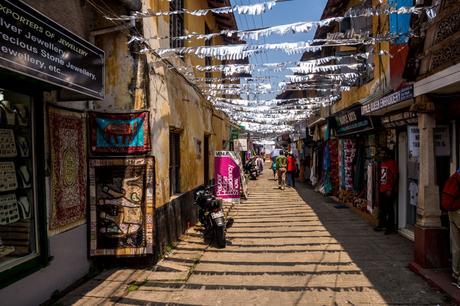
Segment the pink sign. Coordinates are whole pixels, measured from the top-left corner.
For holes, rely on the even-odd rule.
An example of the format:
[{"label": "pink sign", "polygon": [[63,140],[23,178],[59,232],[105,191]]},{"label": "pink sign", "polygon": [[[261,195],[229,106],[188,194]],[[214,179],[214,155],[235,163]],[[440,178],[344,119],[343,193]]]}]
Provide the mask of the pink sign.
[{"label": "pink sign", "polygon": [[236,199],[240,199],[241,175],[239,166],[229,152],[216,152],[215,161],[215,193],[217,197],[224,199],[231,200]]}]

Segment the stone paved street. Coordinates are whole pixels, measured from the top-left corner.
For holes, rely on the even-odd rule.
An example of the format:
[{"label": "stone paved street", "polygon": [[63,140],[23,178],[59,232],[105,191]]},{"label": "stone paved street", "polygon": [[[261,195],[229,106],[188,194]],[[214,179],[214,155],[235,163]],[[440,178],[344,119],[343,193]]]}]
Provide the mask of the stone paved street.
[{"label": "stone paved street", "polygon": [[200,233],[193,230],[188,233],[174,250],[155,267],[147,269],[122,269],[106,271],[94,279],[66,296],[60,303],[67,305],[75,303],[80,305],[101,304],[136,305],[141,304],[161,305],[165,304],[186,305],[263,305],[363,305],[391,304],[404,305],[449,305],[450,301],[448,297],[432,288],[423,280],[406,268],[412,257],[412,243],[397,235],[386,236],[374,232],[371,227],[348,209],[337,209],[333,203],[302,185],[295,189],[279,190],[267,172],[257,180],[250,182],[250,200],[235,207],[229,212],[235,219],[234,227],[228,233],[229,244],[226,249],[218,249],[204,244]]}]

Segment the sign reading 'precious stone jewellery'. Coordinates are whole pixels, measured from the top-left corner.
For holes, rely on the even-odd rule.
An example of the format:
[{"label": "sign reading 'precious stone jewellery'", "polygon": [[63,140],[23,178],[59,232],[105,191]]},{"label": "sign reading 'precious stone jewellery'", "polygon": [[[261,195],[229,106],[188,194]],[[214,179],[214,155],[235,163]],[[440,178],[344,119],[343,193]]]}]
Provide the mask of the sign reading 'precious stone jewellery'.
[{"label": "sign reading 'precious stone jewellery'", "polygon": [[58,85],[83,94],[99,99],[104,98],[104,52],[69,31],[22,2],[17,0],[0,0],[0,67],[16,71],[41,80]]}]

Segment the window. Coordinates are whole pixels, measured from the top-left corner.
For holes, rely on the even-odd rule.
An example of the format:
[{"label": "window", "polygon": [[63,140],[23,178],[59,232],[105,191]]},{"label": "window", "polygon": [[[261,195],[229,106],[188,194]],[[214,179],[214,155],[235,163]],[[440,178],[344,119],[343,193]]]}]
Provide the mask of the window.
[{"label": "window", "polygon": [[0,90],[0,271],[7,270],[39,255],[37,228],[37,218],[35,170],[35,150],[33,132],[32,97],[6,90]]},{"label": "window", "polygon": [[169,167],[170,187],[170,195],[172,195],[180,192],[180,134],[176,132],[170,131],[170,163]]},{"label": "window", "polygon": [[[176,37],[183,36],[185,32],[184,27],[184,14],[182,13],[180,14],[175,14],[170,16],[170,37]],[[184,9],[184,0],[172,0],[170,3],[170,11],[179,11]],[[184,40],[176,40],[170,39],[170,48],[179,48],[184,46]]]},{"label": "window", "polygon": [[[212,72],[205,72],[205,77],[207,85],[208,84],[212,83]],[[212,58],[208,56],[209,57],[205,57],[205,66],[211,66],[212,64]],[[206,39],[205,42],[205,46],[211,46],[212,44],[212,38],[210,39]],[[205,23],[205,34],[210,34],[211,32],[207,25]]]}]

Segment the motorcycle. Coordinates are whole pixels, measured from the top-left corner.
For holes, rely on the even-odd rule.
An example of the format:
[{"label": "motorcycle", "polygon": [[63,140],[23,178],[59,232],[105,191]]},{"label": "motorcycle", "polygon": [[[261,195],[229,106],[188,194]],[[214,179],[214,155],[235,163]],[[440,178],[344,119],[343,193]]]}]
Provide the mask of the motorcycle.
[{"label": "motorcycle", "polygon": [[245,173],[249,175],[251,179],[256,180],[259,174],[259,172],[258,167],[255,159],[251,159],[249,160],[248,160],[245,166]]},{"label": "motorcycle", "polygon": [[214,240],[219,248],[225,248],[226,244],[226,229],[231,227],[234,221],[232,217],[225,221],[225,217],[222,205],[222,200],[215,197],[212,192],[213,186],[209,186],[197,191],[195,195],[195,203],[199,208],[199,215],[198,215],[200,223],[204,226],[205,235],[214,235]]}]

